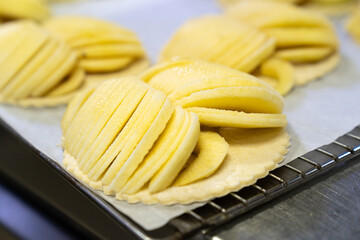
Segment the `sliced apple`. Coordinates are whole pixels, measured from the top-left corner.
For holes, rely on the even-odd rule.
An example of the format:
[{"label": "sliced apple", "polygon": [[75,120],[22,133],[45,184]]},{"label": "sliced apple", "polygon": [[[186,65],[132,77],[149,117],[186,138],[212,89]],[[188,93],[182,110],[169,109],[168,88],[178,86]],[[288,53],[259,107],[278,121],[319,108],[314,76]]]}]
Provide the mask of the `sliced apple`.
[{"label": "sliced apple", "polygon": [[263,63],[261,67],[261,72],[263,75],[271,77],[277,79],[277,84],[275,88],[280,94],[284,95],[288,93],[293,87],[295,84],[295,70],[292,64],[284,60],[276,58],[271,58]]},{"label": "sliced apple", "polygon": [[190,183],[194,182],[212,175],[219,167],[223,161],[228,151],[229,145],[224,138],[217,133],[213,132],[201,132],[194,151],[198,154],[197,158],[190,163],[187,167],[183,169],[177,177],[174,183],[175,186],[179,186],[186,185]]},{"label": "sliced apple", "polygon": [[79,65],[83,68],[88,72],[97,73],[95,72],[100,72],[115,71],[115,70],[123,68],[130,64],[133,60],[133,58],[131,57],[118,57],[116,58],[93,59],[82,59]]},{"label": "sliced apple", "polygon": [[59,96],[67,94],[80,88],[80,87],[83,83],[85,79],[85,73],[83,69],[79,67],[75,67],[77,68],[69,75],[67,79],[66,79],[61,83],[54,89],[45,95],[48,96]]},{"label": "sliced apple", "polygon": [[213,127],[223,127],[246,128],[261,128],[278,127],[282,127],[286,126],[287,122],[285,114],[277,114],[255,113],[249,113],[227,110],[196,107],[187,108],[187,110],[195,113],[198,115],[200,123],[203,125]]},{"label": "sliced apple", "polygon": [[5,98],[10,99],[8,98],[13,98],[14,94],[19,88],[21,86],[37,71],[38,71],[49,58],[56,48],[58,46],[56,41],[50,39],[39,51],[23,68],[19,69],[19,71],[15,76],[4,88],[1,92],[1,95]]},{"label": "sliced apple", "polygon": [[91,170],[97,162],[109,147],[126,124],[129,120],[140,103],[149,88],[138,84],[132,88],[123,101],[116,110],[113,115],[108,122],[99,135],[92,144],[83,157],[83,159],[88,159],[84,169],[85,172],[89,172],[89,177],[96,180],[99,176],[98,175],[94,176],[93,174],[95,171]]},{"label": "sliced apple", "polygon": [[94,91],[95,90],[94,88],[90,88],[82,91],[75,96],[74,97],[70,102],[67,107],[61,122],[61,127],[63,132],[63,136],[65,136],[69,127],[76,116],[80,109]]},{"label": "sliced apple", "polygon": [[184,136],[187,130],[188,125],[185,120],[190,121],[190,117],[182,107],[177,106],[171,118],[164,131],[159,138],[144,160],[139,166],[136,171],[131,177],[121,191],[121,192],[129,194],[135,193],[141,189],[153,176],[171,156],[176,150]]},{"label": "sliced apple", "polygon": [[227,88],[218,88],[201,91],[194,93],[175,102],[186,108],[191,107],[204,107],[222,109],[234,110],[247,112],[264,113],[281,113],[283,106],[283,100],[279,94],[275,91],[263,88],[255,87],[229,87]]},{"label": "sliced apple", "polygon": [[174,101],[181,99],[183,97],[189,96],[190,94],[204,90],[219,88],[224,87],[247,87],[251,86],[258,87],[270,88],[270,87],[251,75],[239,72],[239,77],[211,78],[206,78],[188,83],[186,83],[177,88],[169,94],[169,98]]},{"label": "sliced apple", "polygon": [[148,189],[151,193],[158,192],[166,188],[171,185],[174,180],[183,167],[193,151],[200,134],[200,126],[197,115],[193,113],[187,113],[190,114],[190,123],[187,131],[185,135],[180,144],[176,150],[172,155],[160,169],[150,181]]},{"label": "sliced apple", "polygon": [[169,99],[166,99],[158,114],[147,131],[146,132],[131,154],[126,160],[123,165],[117,173],[116,176],[110,185],[110,189],[114,190],[116,192],[120,192],[123,187],[131,176],[136,170],[159,136],[164,130],[174,110],[174,106]]},{"label": "sliced apple", "polygon": [[5,61],[0,64],[0,73],[1,71],[0,80],[0,90],[12,79],[19,70],[19,69],[23,67],[46,42],[49,38],[49,34],[45,31],[37,27],[36,23],[28,22],[24,26],[23,30],[28,33],[26,37],[22,38],[18,47],[16,47],[14,51],[7,57]]}]

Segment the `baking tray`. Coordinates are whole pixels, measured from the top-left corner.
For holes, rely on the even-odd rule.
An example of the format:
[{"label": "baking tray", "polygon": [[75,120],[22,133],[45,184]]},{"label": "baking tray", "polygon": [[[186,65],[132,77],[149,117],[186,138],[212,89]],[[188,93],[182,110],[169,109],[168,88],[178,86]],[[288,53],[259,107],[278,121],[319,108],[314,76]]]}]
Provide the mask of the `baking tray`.
[{"label": "baking tray", "polygon": [[[201,207],[185,213],[171,220],[164,226],[151,231],[146,230],[111,205],[66,172],[58,163],[36,148],[23,137],[21,130],[17,132],[5,122],[0,120],[0,132],[1,144],[0,151],[1,157],[0,172],[1,176],[8,179],[14,184],[20,187],[48,209],[78,228],[96,238],[107,239],[129,239],[133,238],[164,239],[178,239],[184,237],[201,235],[262,204],[330,170],[341,166],[348,161],[356,158],[359,154],[360,133],[359,126],[350,132],[338,138],[335,142],[325,145],[298,157],[298,153],[290,152],[291,158],[296,157],[293,161],[273,171],[265,178],[260,180],[255,184],[239,191],[214,200]],[[150,55],[155,56],[164,42],[164,38],[160,38],[158,33],[153,32],[157,29],[152,26],[138,29],[142,37],[150,35],[154,37],[145,43]],[[145,16],[144,19],[131,19],[119,14],[120,18],[132,29],[137,27],[140,22],[151,22],[146,20],[146,11],[152,11],[154,15],[161,1],[153,1],[158,3],[158,5],[146,5],[138,15]],[[298,116],[292,115],[292,109],[299,107],[297,103],[299,97],[309,94],[300,88],[290,95],[287,101],[291,103],[288,108],[290,123],[296,122]],[[213,11],[212,7],[207,8],[206,1],[193,1],[194,8],[188,10],[185,15],[194,16]],[[311,90],[312,95],[316,94],[319,99],[327,96],[328,92],[321,83],[305,87]],[[296,129],[292,129],[293,125],[290,125],[291,135],[305,131],[307,124],[298,125],[304,123],[308,117],[304,115],[296,123]],[[171,4],[175,10],[180,12],[186,10],[186,5],[191,1],[164,1],[170,8]],[[334,139],[342,132],[337,131],[336,135],[329,128],[333,126],[324,124],[324,128],[319,131],[320,135],[326,133],[331,133]],[[162,32],[172,33],[173,26],[181,22],[179,17],[173,24],[167,23],[170,28],[160,28]],[[344,132],[354,124],[359,123],[352,121],[345,121],[341,128]],[[95,11],[96,16],[112,19],[113,15]],[[339,71],[345,73],[350,62],[344,62]],[[341,117],[341,113],[329,113],[325,111],[324,115],[332,117]],[[351,54],[356,55],[352,45],[346,52],[348,59]],[[358,76],[352,72],[343,77],[347,79]],[[173,17],[175,13],[169,12],[164,12],[165,17]],[[154,19],[152,23],[160,23],[161,18]],[[324,142],[319,138],[313,140],[320,144]],[[334,80],[327,80],[327,84],[334,84]],[[343,85],[349,85],[354,82],[347,81]],[[58,13],[69,11],[67,7]],[[316,106],[316,102],[312,102],[310,108]],[[348,109],[348,113],[357,109]],[[339,89],[340,93],[346,89]],[[332,78],[338,77],[335,73]],[[140,1],[143,5],[146,1]],[[357,55],[352,59],[358,59]],[[354,64],[350,67],[354,70]],[[341,109],[337,106],[336,110]]]}]

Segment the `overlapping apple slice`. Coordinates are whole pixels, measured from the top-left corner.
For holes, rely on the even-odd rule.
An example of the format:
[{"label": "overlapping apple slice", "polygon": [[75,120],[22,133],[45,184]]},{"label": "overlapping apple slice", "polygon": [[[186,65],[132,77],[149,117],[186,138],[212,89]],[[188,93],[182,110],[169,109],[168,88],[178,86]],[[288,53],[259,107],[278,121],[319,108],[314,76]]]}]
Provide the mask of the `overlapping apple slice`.
[{"label": "overlapping apple slice", "polygon": [[[222,16],[207,16],[192,20],[186,23],[178,30],[170,41],[162,51],[161,58],[166,59],[176,56],[205,60],[217,63],[245,72],[255,74],[258,67],[268,61],[274,54],[276,43],[275,38],[263,33],[258,29],[252,25]],[[286,65],[285,75],[282,67],[286,64],[271,64],[271,68],[265,67],[272,70],[269,77],[275,78],[278,82],[274,87],[284,95],[289,92],[294,84],[295,74],[291,64]],[[287,54],[286,52],[281,55],[291,56],[296,53]],[[263,75],[269,73],[269,71],[262,71]],[[271,62],[279,62],[276,55],[276,60]]]},{"label": "overlapping apple slice", "polygon": [[80,66],[85,69],[87,73],[105,73],[123,70],[134,64],[140,64],[146,57],[140,42],[133,32],[122,27],[105,21],[85,17],[69,16],[52,18],[45,22],[45,27],[55,34],[62,38],[71,46],[78,51],[81,58],[80,62]]},{"label": "overlapping apple slice", "polygon": [[[149,191],[155,193],[163,190],[171,185],[188,160],[196,145],[200,132],[200,124],[196,114],[188,112],[180,106],[174,107],[173,103],[160,91],[156,90],[149,85],[132,77],[106,81],[95,90],[91,89],[78,95],[71,101],[63,119],[62,126],[64,135],[63,146],[66,152],[76,159],[77,173],[84,175],[83,180],[102,190],[107,194],[137,193],[147,182]],[[217,167],[213,164],[212,171],[206,174],[202,172],[199,177],[196,172],[186,178],[200,179],[213,173],[225,158],[226,152],[212,160],[217,162]],[[202,153],[204,147],[200,147],[200,159],[206,158],[206,154]]]},{"label": "overlapping apple slice", "polygon": [[228,152],[229,146],[225,139],[218,134],[214,132],[201,132],[194,151],[198,156],[194,159],[189,161],[188,166],[185,167],[176,179],[173,186],[182,186],[205,178],[212,175],[219,167]]},{"label": "overlapping apple slice", "polygon": [[73,95],[75,91],[82,87],[84,83],[84,72],[81,67],[77,66],[78,54],[69,47],[64,41],[51,34],[35,22],[29,20],[8,23],[0,26],[1,43],[0,46],[0,70],[2,73],[0,77],[0,100],[3,102],[13,103],[27,106],[51,105],[62,103],[66,103]]},{"label": "overlapping apple slice", "polygon": [[186,23],[177,31],[169,42],[164,48],[161,54],[161,59],[166,59],[177,56],[188,58],[197,58],[225,65],[238,70],[246,72],[251,72],[264,60],[272,54],[275,48],[275,39],[267,36],[255,28],[245,23],[241,23],[229,18],[222,16],[207,16],[191,20]]},{"label": "overlapping apple slice", "polygon": [[266,83],[248,74],[240,72],[218,64],[197,60],[189,60],[173,59],[156,65],[143,73],[142,79],[156,88],[165,92],[173,102],[189,110],[199,114],[201,124],[210,126],[223,127],[281,127],[286,125],[285,115],[281,114],[283,106],[283,100],[280,94]]}]

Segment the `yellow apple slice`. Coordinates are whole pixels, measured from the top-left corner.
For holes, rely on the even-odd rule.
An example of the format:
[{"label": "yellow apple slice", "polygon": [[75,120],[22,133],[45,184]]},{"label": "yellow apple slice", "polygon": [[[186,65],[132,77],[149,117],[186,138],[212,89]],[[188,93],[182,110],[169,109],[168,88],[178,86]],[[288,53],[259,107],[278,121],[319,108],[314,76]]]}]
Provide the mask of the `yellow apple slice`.
[{"label": "yellow apple slice", "polygon": [[81,48],[80,51],[82,55],[82,57],[89,58],[112,58],[120,56],[127,56],[140,57],[144,55],[144,51],[143,50],[139,44],[120,44],[116,43],[114,44],[105,44],[93,45]]},{"label": "yellow apple slice", "polygon": [[[133,128],[132,131],[123,138],[123,140],[120,144],[116,144],[116,139],[113,144],[115,145],[118,153],[115,158],[110,157],[109,159],[112,161],[105,173],[102,179],[102,183],[106,186],[110,185],[122,167],[125,162],[129,157],[150,127],[152,123],[158,114],[160,110],[166,99],[166,96],[161,92],[153,89],[149,89],[142,102],[147,102],[145,109],[141,108],[145,105],[140,104],[136,110],[142,109],[142,116],[138,120],[135,124],[130,124],[129,125],[130,121],[128,122],[126,127]],[[126,133],[125,129],[119,134],[118,138]],[[147,99],[147,95],[149,96]]]},{"label": "yellow apple slice", "polygon": [[288,93],[293,87],[295,84],[295,71],[293,66],[288,62],[284,60],[275,58],[271,58],[265,62],[261,65],[261,73],[266,76],[268,76],[274,78],[278,80],[278,84],[277,84],[275,89],[281,94],[284,95]]},{"label": "yellow apple slice", "polygon": [[223,127],[246,128],[263,128],[278,127],[282,127],[286,126],[287,122],[285,114],[277,114],[255,113],[249,113],[227,110],[195,107],[187,108],[187,110],[195,113],[198,115],[200,123],[203,125],[213,127]]},{"label": "yellow apple slice", "polygon": [[85,103],[76,116],[72,122],[68,130],[66,135],[64,135],[64,148],[68,150],[73,156],[77,156],[78,152],[75,152],[75,147],[79,142],[79,140],[83,137],[83,133],[85,132],[87,127],[97,122],[97,120],[101,115],[102,111],[104,111],[102,107],[97,108],[94,106],[98,106],[100,102],[100,104],[104,104],[114,89],[115,79],[110,81],[106,81],[99,86],[96,90],[89,98]]},{"label": "yellow apple slice", "polygon": [[251,54],[263,45],[269,39],[266,35],[262,34],[256,34],[253,39],[248,39],[251,41],[248,41],[246,45],[242,47],[235,57],[236,57],[234,62],[232,66],[229,67],[245,72],[253,70],[251,69],[247,69],[246,70],[247,66],[243,64],[244,60],[251,58]]},{"label": "yellow apple slice", "polygon": [[175,58],[167,62],[156,65],[148,70],[143,74],[143,79],[156,88],[163,91],[168,95],[173,91],[185,84],[190,82],[197,81],[201,79],[208,78],[218,78],[222,79],[228,77],[242,77],[243,73],[240,72],[229,67],[214,63],[198,60],[179,60]]},{"label": "yellow apple slice", "polygon": [[270,88],[270,86],[256,78],[251,75],[244,73],[240,72],[238,77],[214,78],[206,78],[188,83],[186,83],[175,89],[168,96],[171,100],[175,101],[187,96],[195,92],[199,92],[199,91],[217,88],[226,87],[247,87],[251,86],[258,87]]},{"label": "yellow apple slice", "polygon": [[[104,185],[109,185],[115,176],[117,171],[116,167],[120,168],[123,162],[123,158],[119,159],[125,155],[129,156],[149,127],[156,116],[165,100],[165,96],[158,93],[154,95],[154,92],[149,89],[132,115],[125,125],[105,152],[91,169],[88,175],[93,179],[97,179],[104,174],[108,173],[108,177],[104,179],[105,175],[101,180]],[[112,164],[119,154],[121,154],[116,164]],[[112,172],[109,172],[110,166],[114,166]]]},{"label": "yellow apple slice", "polygon": [[196,159],[191,162],[188,166],[181,171],[174,182],[174,186],[182,186],[199,180],[210,176],[217,170],[223,161],[228,151],[229,145],[224,138],[217,133],[213,132],[200,132],[199,138],[196,145],[194,150],[198,155]]},{"label": "yellow apple slice", "polygon": [[163,105],[158,114],[152,123],[150,127],[144,135],[131,154],[126,160],[123,165],[117,173],[116,176],[110,185],[110,189],[119,193],[128,180],[136,170],[156,141],[165,128],[174,110],[174,106],[169,99],[166,99]]},{"label": "yellow apple slice", "polygon": [[255,68],[259,66],[259,64],[272,55],[275,50],[276,42],[274,38],[266,38],[262,43],[262,44],[255,49],[253,49],[252,53],[246,58],[241,61],[235,68],[236,69],[246,72],[252,72]]},{"label": "yellow apple slice", "polygon": [[0,28],[0,45],[1,49],[0,54],[0,64],[1,64],[17,49],[24,38],[26,38],[29,33],[30,29],[31,22],[26,21],[22,21],[20,22],[11,22],[6,24],[2,24]]},{"label": "yellow apple slice", "polygon": [[79,67],[75,67],[77,68],[68,76],[68,78],[58,85],[58,86],[48,93],[45,95],[51,97],[64,95],[74,91],[80,87],[84,81],[85,79],[85,73],[83,69]]},{"label": "yellow apple slice", "polygon": [[22,84],[44,65],[42,64],[47,61],[56,48],[57,46],[57,42],[51,39],[50,39],[29,62],[22,68],[19,71],[14,77],[5,87],[1,92],[2,97],[7,98],[7,99],[12,98],[13,94],[13,93],[17,91]]},{"label": "yellow apple slice", "polygon": [[279,94],[275,91],[264,88],[254,87],[228,87],[226,88],[218,88],[200,91],[183,98],[174,102],[186,108],[191,107],[202,107],[233,110],[248,112],[263,113],[281,113],[283,106],[283,100]]},{"label": "yellow apple slice", "polygon": [[25,39],[24,37],[20,42],[20,46],[16,48],[14,52],[5,59],[7,60],[0,65],[0,73],[1,71],[0,80],[0,90],[10,81],[19,70],[21,68],[30,60],[33,56],[45,43],[49,38],[49,34],[41,29],[34,23],[28,25],[28,27],[30,32]]},{"label": "yellow apple slice", "polygon": [[151,193],[158,192],[170,186],[189,158],[191,154],[194,149],[200,133],[200,126],[198,118],[195,113],[187,113],[190,114],[190,123],[187,131],[179,146],[173,154],[159,170],[155,175],[155,176],[151,178],[148,189]]},{"label": "yellow apple slice", "polygon": [[121,105],[118,107],[109,121],[87,151],[85,156],[82,158],[88,159],[83,171],[89,172],[89,177],[93,179],[94,178],[96,179],[98,176],[95,177],[92,174],[96,171],[91,171],[91,170],[115,139],[116,137],[123,128],[130,118],[140,103],[142,99],[146,93],[149,88],[144,85],[138,84],[130,90],[130,92],[126,96]]},{"label": "yellow apple slice", "polygon": [[188,125],[190,121],[190,116],[186,112],[181,106],[177,106],[170,120],[163,133],[162,133],[157,141],[144,160],[140,165],[136,171],[131,177],[121,191],[121,192],[129,194],[135,193],[141,189],[153,176],[161,167],[171,156],[172,154],[180,144],[187,130]]},{"label": "yellow apple slice", "polygon": [[[41,68],[37,69],[37,71],[24,81],[24,83],[20,86],[18,88],[13,94],[14,98],[25,98],[29,97],[34,94],[35,90],[40,88],[41,91],[43,85],[45,81],[48,82],[47,86],[54,81],[58,81],[61,80],[63,74],[64,74],[61,68],[59,68],[63,63],[61,62],[66,60],[72,52],[70,48],[62,41],[54,39],[57,43],[56,49],[51,55],[47,61],[43,64]],[[70,65],[75,64],[75,59],[70,59]]]},{"label": "yellow apple slice", "polygon": [[336,48],[338,44],[335,34],[331,30],[327,29],[300,28],[292,29],[293,28],[285,29],[280,29],[273,28],[275,29],[264,29],[263,31],[272,37],[276,38],[276,43],[278,47],[282,47],[305,46],[330,46]]},{"label": "yellow apple slice", "polygon": [[131,63],[135,59],[132,57],[118,57],[116,58],[93,59],[82,59],[80,62],[80,66],[83,68],[88,72],[103,72],[114,71],[125,67]]},{"label": "yellow apple slice", "polygon": [[85,123],[83,123],[85,127],[82,132],[82,136],[74,143],[73,150],[76,155],[79,162],[79,167],[83,170],[84,163],[82,157],[86,152],[89,147],[105,125],[125,96],[128,94],[129,90],[132,86],[129,78],[123,81],[120,79],[116,79],[112,80],[112,85],[108,85],[107,93],[108,97],[100,98],[100,100],[92,102],[93,106],[88,107],[94,109],[92,113],[86,112],[82,114],[92,114],[88,118]]},{"label": "yellow apple slice", "polygon": [[98,106],[102,103],[94,103],[97,105],[93,107],[102,107],[105,109],[101,110],[101,114],[98,119],[83,132],[83,138],[79,141],[79,149],[81,149],[77,157],[79,161],[79,166],[84,172],[88,172],[88,170],[85,170],[84,167],[89,159],[83,157],[89,152],[90,145],[91,146],[112,117],[114,113],[123,101],[130,91],[130,89],[135,86],[131,84],[125,84],[125,82],[118,80],[119,84],[114,84],[112,93],[109,93],[109,97],[103,105],[104,106]]},{"label": "yellow apple slice", "polygon": [[102,44],[141,44],[139,40],[135,37],[117,33],[116,32],[112,32],[110,33],[106,33],[106,35],[97,35],[91,34],[79,36],[76,36],[72,38],[67,40],[72,47],[80,49],[84,47],[88,47],[97,45]]},{"label": "yellow apple slice", "polygon": [[82,91],[75,95],[74,97],[69,103],[64,114],[63,118],[61,122],[61,127],[63,132],[63,136],[65,136],[69,127],[80,109],[94,91],[95,90],[94,88],[90,88]]},{"label": "yellow apple slice", "polygon": [[39,97],[44,95],[48,92],[66,77],[71,71],[75,67],[78,57],[76,53],[74,52],[70,52],[66,59],[60,65],[59,64],[57,69],[53,72],[49,78],[44,79],[44,80],[40,86],[34,89],[34,90],[31,94],[31,96],[35,97]]},{"label": "yellow apple slice", "polygon": [[229,51],[223,53],[217,60],[218,63],[228,66],[233,66],[238,59],[237,55],[242,52],[251,41],[258,36],[259,32],[254,28],[249,26],[248,27],[246,34],[240,38],[234,44],[229,50]]},{"label": "yellow apple slice", "polygon": [[182,59],[172,58],[172,59],[167,61],[161,62],[150,68],[148,70],[141,74],[141,79],[146,82],[150,82],[155,76],[164,71],[167,69],[173,68],[179,66],[191,64],[192,61],[187,59]]},{"label": "yellow apple slice", "polygon": [[[214,29],[218,29],[220,21],[214,21],[214,17],[203,17],[205,18],[191,20],[183,25],[174,35],[169,42],[162,51],[160,58],[163,59],[169,58],[174,56],[189,57],[199,56],[203,54],[213,45],[219,43],[220,39],[224,38],[224,36],[230,33],[229,29],[225,28],[221,28],[221,33],[218,34],[217,38],[213,36]],[[213,28],[206,27],[210,24]],[[191,36],[191,39],[188,37]]]},{"label": "yellow apple slice", "polygon": [[[223,39],[219,42],[217,46],[214,46],[213,50],[211,51],[207,51],[206,56],[204,56],[204,59],[208,59],[210,61],[216,61],[222,56],[227,53],[231,52],[234,47],[241,42],[241,41],[244,37],[245,34],[242,32],[233,32],[233,33]],[[217,62],[220,63],[221,65],[221,62]]]},{"label": "yellow apple slice", "polygon": [[334,48],[330,47],[308,47],[304,48],[300,48],[280,49],[275,52],[274,57],[293,62],[294,63],[316,62],[321,60],[325,58],[334,52]]}]

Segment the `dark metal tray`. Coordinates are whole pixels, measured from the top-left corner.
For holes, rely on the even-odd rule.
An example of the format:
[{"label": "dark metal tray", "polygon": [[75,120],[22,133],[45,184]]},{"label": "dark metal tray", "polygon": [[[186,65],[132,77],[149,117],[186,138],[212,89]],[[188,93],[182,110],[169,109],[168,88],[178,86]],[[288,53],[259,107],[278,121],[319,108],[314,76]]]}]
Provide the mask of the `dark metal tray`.
[{"label": "dark metal tray", "polygon": [[200,235],[217,227],[274,198],[287,192],[295,187],[303,184],[314,178],[343,165],[348,161],[354,159],[360,155],[360,125],[344,135],[339,137],[332,143],[322,146],[299,157],[287,164],[273,171],[266,177],[259,180],[255,184],[241,190],[213,200],[201,207],[170,220],[165,226],[153,231],[147,231],[113,207],[71,176],[56,163],[33,147],[7,125],[4,121],[0,120],[0,154],[1,158],[0,167],[0,176],[8,179],[23,189],[37,201],[81,231],[86,232],[91,236],[103,239],[179,239],[185,237]]}]

